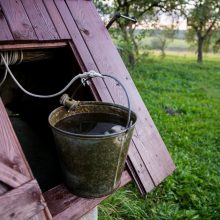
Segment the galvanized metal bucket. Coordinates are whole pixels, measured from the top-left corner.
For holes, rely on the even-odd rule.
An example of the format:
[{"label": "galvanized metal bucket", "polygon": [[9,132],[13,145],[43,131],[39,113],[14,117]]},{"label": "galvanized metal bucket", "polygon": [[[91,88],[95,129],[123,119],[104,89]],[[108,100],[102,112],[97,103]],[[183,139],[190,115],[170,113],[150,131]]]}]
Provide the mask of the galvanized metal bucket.
[{"label": "galvanized metal bucket", "polygon": [[[124,167],[128,150],[135,124],[137,119],[136,114],[129,109],[123,106],[109,103],[90,101],[77,102],[77,104],[70,111],[69,108],[63,106],[56,109],[49,115],[49,123],[52,128],[62,169],[64,174],[65,182],[70,191],[79,196],[88,198],[101,197],[110,194],[118,188],[120,184],[120,180]],[[90,113],[99,115],[107,120],[118,120],[123,125],[124,129],[120,129],[113,132],[107,132],[101,135],[73,133],[56,127],[57,123],[64,119],[75,116],[82,115],[83,113],[87,114]],[[68,97],[65,102],[67,105],[73,102]],[[129,122],[127,121],[129,117]]]}]

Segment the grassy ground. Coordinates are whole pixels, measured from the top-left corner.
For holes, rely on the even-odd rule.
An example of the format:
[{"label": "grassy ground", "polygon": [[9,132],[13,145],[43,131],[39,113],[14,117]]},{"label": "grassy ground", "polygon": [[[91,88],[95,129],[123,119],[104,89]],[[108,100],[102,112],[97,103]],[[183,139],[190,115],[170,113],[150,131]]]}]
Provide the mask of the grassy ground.
[{"label": "grassy ground", "polygon": [[216,220],[220,219],[220,66],[219,57],[207,57],[205,62],[201,65],[195,63],[195,58],[187,56],[168,55],[165,59],[161,60],[158,56],[154,55],[153,57],[143,57],[134,69],[130,71],[142,97],[151,114],[176,165],[177,169],[173,175],[169,177],[158,187],[152,192],[147,194],[146,198],[141,197],[135,185],[131,184],[114,194],[100,205],[99,212],[99,219],[109,220],[116,219],[165,219],[212,219]]}]

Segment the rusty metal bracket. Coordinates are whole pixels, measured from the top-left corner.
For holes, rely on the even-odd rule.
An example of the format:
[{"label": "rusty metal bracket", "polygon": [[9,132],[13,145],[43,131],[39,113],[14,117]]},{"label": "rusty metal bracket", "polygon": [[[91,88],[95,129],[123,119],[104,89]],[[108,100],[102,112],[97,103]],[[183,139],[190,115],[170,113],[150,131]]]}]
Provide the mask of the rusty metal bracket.
[{"label": "rusty metal bracket", "polygon": [[107,29],[109,29],[116,20],[120,18],[124,18],[125,19],[134,22],[132,23],[137,23],[137,22],[136,18],[132,17],[130,17],[123,15],[119,12],[116,12],[113,16],[109,22],[106,26]]}]

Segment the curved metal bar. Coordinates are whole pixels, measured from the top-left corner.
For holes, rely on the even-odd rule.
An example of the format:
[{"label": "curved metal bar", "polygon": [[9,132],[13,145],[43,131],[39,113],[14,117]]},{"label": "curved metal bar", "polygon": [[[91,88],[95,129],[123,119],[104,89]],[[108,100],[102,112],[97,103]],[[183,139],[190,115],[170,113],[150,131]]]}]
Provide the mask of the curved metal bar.
[{"label": "curved metal bar", "polygon": [[119,85],[120,83],[120,85],[124,91],[127,99],[128,111],[128,118],[126,126],[127,129],[130,125],[131,113],[131,111],[130,100],[127,92],[125,87],[124,86],[118,79],[113,76],[105,74],[103,74],[104,77],[108,77],[114,79]]}]

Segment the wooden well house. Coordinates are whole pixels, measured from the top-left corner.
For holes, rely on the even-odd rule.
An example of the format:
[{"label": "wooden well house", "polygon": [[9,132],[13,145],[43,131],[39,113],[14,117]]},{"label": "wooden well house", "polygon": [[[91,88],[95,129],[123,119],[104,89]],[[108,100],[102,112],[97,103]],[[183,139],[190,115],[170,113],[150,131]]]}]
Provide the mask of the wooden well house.
[{"label": "wooden well house", "polygon": [[[73,76],[86,71],[94,70],[98,72],[111,74],[120,80],[125,85],[130,97],[133,111],[137,113],[138,119],[127,159],[126,169],[122,176],[121,187],[131,181],[135,181],[142,194],[149,192],[174,171],[175,167],[165,146],[116,48],[92,1],[86,0],[0,0],[0,51],[7,51],[22,50],[24,55],[22,64],[11,66],[13,72],[22,84],[27,89],[36,93],[46,94],[55,92],[63,87]],[[94,199],[80,198],[70,193],[62,182],[62,178],[54,145],[49,128],[47,118],[50,112],[58,106],[58,98],[43,100],[30,97],[21,92],[8,76],[0,90],[1,94],[0,101],[0,219],[78,219],[95,207],[106,197]],[[126,106],[126,100],[123,92],[117,84],[108,79],[92,79],[87,87],[83,88],[75,95],[78,100],[97,100],[117,103]],[[4,66],[0,66],[0,78],[4,70]],[[71,87],[67,92],[71,93],[75,87]]]}]

